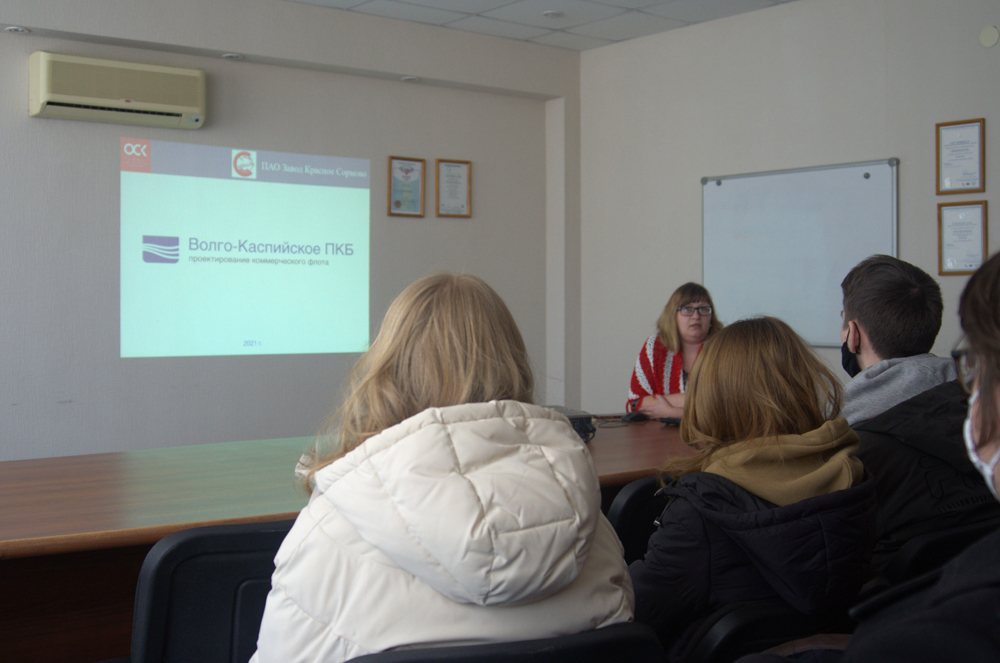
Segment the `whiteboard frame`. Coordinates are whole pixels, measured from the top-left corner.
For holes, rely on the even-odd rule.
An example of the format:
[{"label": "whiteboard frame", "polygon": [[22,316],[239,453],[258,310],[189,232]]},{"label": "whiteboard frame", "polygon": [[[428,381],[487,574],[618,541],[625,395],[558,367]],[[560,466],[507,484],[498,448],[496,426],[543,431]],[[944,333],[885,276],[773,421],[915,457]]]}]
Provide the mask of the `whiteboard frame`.
[{"label": "whiteboard frame", "polygon": [[[899,157],[885,159],[786,169],[718,176],[702,177],[700,181],[703,187],[702,196],[702,283],[705,283],[705,251],[706,245],[705,222],[705,198],[704,187],[711,182],[720,182],[726,180],[730,180],[816,171],[822,171],[856,167],[889,165],[891,172],[891,213],[892,217],[891,230],[891,257],[898,257],[899,189],[898,177]],[[833,348],[840,347],[840,344],[816,343],[810,343],[814,347]]]}]

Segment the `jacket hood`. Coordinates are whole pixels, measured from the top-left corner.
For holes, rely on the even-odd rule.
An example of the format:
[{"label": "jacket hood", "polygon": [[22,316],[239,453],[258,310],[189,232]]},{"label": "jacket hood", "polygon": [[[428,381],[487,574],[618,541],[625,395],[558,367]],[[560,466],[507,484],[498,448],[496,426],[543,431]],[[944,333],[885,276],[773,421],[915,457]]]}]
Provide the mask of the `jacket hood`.
[{"label": "jacket hood", "polygon": [[898,443],[939,459],[953,466],[965,468],[971,472],[975,471],[968,459],[965,449],[961,442],[961,432],[968,408],[968,397],[958,382],[954,380],[934,387],[889,409],[882,413],[855,426],[854,430],[860,434],[871,433],[890,436]]},{"label": "jacket hood", "polygon": [[354,526],[362,538],[393,562],[455,602],[483,605],[511,605],[539,600],[569,586],[580,573],[593,540],[600,513],[599,481],[590,454],[565,417],[546,408],[512,401],[495,401],[429,409],[385,430],[315,474],[314,499],[326,499]]},{"label": "jacket hood", "polygon": [[871,418],[898,404],[942,383],[956,379],[957,373],[953,360],[928,353],[914,356],[884,360],[867,368],[848,382],[844,391],[844,405],[842,413],[851,426]]},{"label": "jacket hood", "polygon": [[720,475],[727,478],[755,495],[782,506],[820,495],[848,488],[859,482],[863,475],[862,463],[856,456],[859,446],[859,439],[841,416],[824,423],[821,427],[800,435],[779,435],[776,440],[762,444],[756,440],[732,444],[715,452],[703,466],[702,471]]},{"label": "jacket hood", "polygon": [[747,491],[724,477],[705,473],[693,473],[685,476],[664,490],[666,494],[686,499],[709,521],[735,542],[778,595],[798,610],[810,615],[831,606],[847,606],[856,597],[870,560],[875,534],[876,495],[873,481],[868,476],[856,486],[807,499],[784,506],[777,506]]}]

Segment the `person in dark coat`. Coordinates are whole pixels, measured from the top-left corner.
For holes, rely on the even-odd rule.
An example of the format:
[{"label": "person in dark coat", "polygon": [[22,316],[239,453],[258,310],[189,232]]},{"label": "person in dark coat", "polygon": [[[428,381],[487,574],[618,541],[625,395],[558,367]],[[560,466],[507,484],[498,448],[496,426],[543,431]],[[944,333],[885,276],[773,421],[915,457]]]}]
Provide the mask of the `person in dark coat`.
[{"label": "person in dark coat", "polygon": [[[943,567],[938,573],[914,582],[914,586],[932,584],[904,600],[888,604],[862,621],[844,656],[845,663],[882,662],[960,661],[967,663],[1000,661],[1000,535],[1000,530],[984,538]],[[969,459],[982,476],[994,499],[999,501],[1000,475],[996,469],[1000,459],[1000,253],[988,260],[970,279],[961,295],[959,309],[961,325],[965,335],[965,347],[954,352],[962,385],[971,393],[969,411],[964,426],[964,441]]]},{"label": "person in dark coat", "polygon": [[845,390],[843,414],[862,440],[858,455],[875,482],[878,498],[878,536],[870,576],[883,574],[895,553],[908,541],[921,534],[988,521],[1000,521],[1000,510],[962,448],[962,430],[967,408],[966,396],[955,380],[957,374],[953,360],[929,354],[942,324],[943,302],[939,285],[931,276],[916,266],[888,255],[872,255],[850,270],[841,285],[843,292],[842,356],[844,369],[852,376]]},{"label": "person in dark coat", "polygon": [[682,439],[700,452],[691,458],[670,462],[663,471],[677,479],[663,490],[670,497],[644,559],[634,562],[629,569],[636,595],[635,620],[653,626],[668,652],[668,659],[676,659],[699,622],[723,604],[779,597],[803,613],[813,614],[850,605],[861,586],[874,544],[876,498],[873,484],[857,458],[858,438],[839,414],[840,384],[804,343],[783,321],[767,317],[738,321],[708,340],[693,370],[681,426]]},{"label": "person in dark coat", "polygon": [[[775,653],[757,654],[740,659],[740,663],[781,663],[788,660],[851,663],[994,663],[1000,660],[1000,530],[980,540],[938,570],[892,588],[857,607],[854,612],[860,623],[844,651],[806,648],[805,643],[789,643],[798,653],[785,658]],[[1000,254],[996,254],[972,275],[961,296],[959,307],[961,325],[965,335],[964,346],[953,351],[962,387],[970,393],[968,413],[963,426],[965,453],[987,487],[993,499],[1000,502],[1000,368]]]},{"label": "person in dark coat", "polygon": [[968,458],[962,442],[962,431],[967,412],[967,396],[958,381],[950,381],[932,388],[854,427],[861,441],[858,456],[876,483],[878,498],[877,541],[869,575],[873,577],[882,573],[903,544],[919,535],[990,521],[1000,526],[1000,503],[994,500],[985,483]]}]

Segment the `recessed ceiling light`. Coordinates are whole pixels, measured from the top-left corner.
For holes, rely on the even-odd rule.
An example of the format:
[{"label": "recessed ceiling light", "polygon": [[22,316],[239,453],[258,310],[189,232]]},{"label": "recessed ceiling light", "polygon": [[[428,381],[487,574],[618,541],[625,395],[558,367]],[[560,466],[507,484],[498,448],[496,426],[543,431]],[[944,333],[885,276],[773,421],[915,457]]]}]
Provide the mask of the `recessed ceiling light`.
[{"label": "recessed ceiling light", "polygon": [[562,18],[565,12],[552,10],[542,11],[542,16],[546,18],[553,19]]},{"label": "recessed ceiling light", "polygon": [[17,26],[9,26],[5,28],[5,32],[16,34],[26,34],[31,32],[31,30],[23,27]]},{"label": "recessed ceiling light", "polygon": [[418,82],[422,79],[420,77],[409,75],[405,76],[401,76],[400,81],[407,82]]},{"label": "recessed ceiling light", "polygon": [[980,36],[980,42],[983,47],[991,47],[997,44],[1000,39],[1000,30],[995,26],[988,26],[982,30]]},{"label": "recessed ceiling light", "polygon": [[224,59],[233,60],[243,60],[244,58],[243,54],[233,53],[225,53],[220,56]]}]

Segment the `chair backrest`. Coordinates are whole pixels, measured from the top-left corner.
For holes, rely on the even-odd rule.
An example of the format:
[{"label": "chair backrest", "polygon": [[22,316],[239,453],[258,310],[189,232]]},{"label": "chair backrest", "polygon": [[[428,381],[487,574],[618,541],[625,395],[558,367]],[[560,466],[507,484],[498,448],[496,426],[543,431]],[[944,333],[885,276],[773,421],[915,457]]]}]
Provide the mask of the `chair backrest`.
[{"label": "chair backrest", "polygon": [[884,575],[890,584],[896,584],[919,576],[942,566],[977,541],[1000,528],[1000,520],[991,520],[964,526],[940,530],[917,536],[905,543],[893,557],[886,569]]},{"label": "chair backrest", "polygon": [[255,650],[259,627],[274,568],[275,553],[294,521],[226,525],[195,528],[168,535],[152,547],[141,568],[136,592],[131,651],[131,663],[246,663]]},{"label": "chair backrest", "polygon": [[780,598],[768,600],[740,602],[725,605],[701,622],[687,642],[678,659],[683,663],[719,663],[732,661],[743,655],[760,652],[786,642],[822,633],[850,633],[855,628],[844,610],[818,615],[806,615],[796,610]]},{"label": "chair backrest", "polygon": [[663,663],[664,652],[653,629],[647,625],[630,622],[576,634],[544,639],[476,645],[402,649],[372,654],[352,659],[352,663],[456,663],[470,661],[483,663]]},{"label": "chair backrest", "polygon": [[626,485],[615,497],[609,509],[607,516],[623,545],[625,561],[629,564],[634,561],[643,558],[646,553],[649,539],[656,528],[655,521],[661,514],[667,503],[669,498],[655,495],[660,488],[659,477],[653,476],[634,481]]}]

